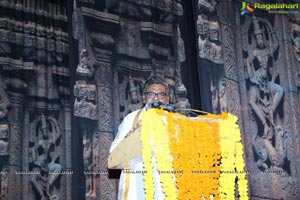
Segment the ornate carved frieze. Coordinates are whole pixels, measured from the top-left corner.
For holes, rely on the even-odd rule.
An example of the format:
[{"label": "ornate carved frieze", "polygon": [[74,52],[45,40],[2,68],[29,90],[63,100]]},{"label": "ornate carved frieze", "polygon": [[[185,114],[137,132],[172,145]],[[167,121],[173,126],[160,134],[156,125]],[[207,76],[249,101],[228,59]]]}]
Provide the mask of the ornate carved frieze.
[{"label": "ornate carved frieze", "polygon": [[[141,21],[148,21],[149,19],[158,23],[172,23],[177,20],[178,16],[183,15],[183,8],[180,0],[173,0],[169,1],[167,0],[145,1],[136,1],[132,0],[126,1],[123,0],[116,3],[113,1],[107,5],[107,7],[111,13],[114,13],[123,17],[128,18],[135,18]],[[155,11],[155,18],[153,16]]]},{"label": "ornate carved frieze", "polygon": [[[82,6],[79,10],[85,18],[85,20],[83,21],[78,20],[77,26],[84,26],[88,27],[88,30],[92,32],[107,33],[115,35],[117,32],[115,31],[119,31],[119,16],[106,12],[102,12],[94,9],[83,7]],[[105,29],[103,28],[106,27]]]},{"label": "ornate carved frieze", "polygon": [[[62,142],[70,143],[70,138],[64,138],[59,126],[63,124],[69,128],[70,119],[65,109],[69,107],[68,92],[69,76],[67,63],[68,57],[68,36],[66,10],[63,2],[26,0],[10,1],[0,1],[0,9],[3,14],[0,20],[0,68],[1,78],[5,84],[5,93],[0,91],[1,98],[0,103],[1,107],[1,100],[6,100],[1,95],[6,94],[9,100],[10,106],[6,116],[0,119],[1,132],[7,128],[7,138],[2,133],[0,139],[1,147],[8,142],[8,153],[1,150],[1,161],[2,156],[6,157],[5,162],[1,162],[1,171],[8,171],[7,176],[1,176],[1,199],[67,199],[70,194],[70,186],[64,183],[72,179],[65,176],[62,180],[59,173],[48,173],[62,168],[62,166],[71,166],[65,163],[67,156],[61,152],[70,152],[70,146],[62,146]],[[31,175],[25,174],[23,170],[28,171],[40,170],[38,174]],[[56,121],[61,113],[65,118],[61,117],[60,122]],[[41,117],[38,119],[34,119],[36,115]],[[41,113],[47,113],[43,118]],[[34,121],[35,125],[29,124]]]},{"label": "ornate carved frieze", "polygon": [[142,41],[141,33],[140,29],[140,25],[139,23],[135,23],[123,21],[120,21],[121,29],[120,33],[117,38],[116,41],[116,53],[138,58],[144,59],[146,58],[150,58],[148,51]]}]

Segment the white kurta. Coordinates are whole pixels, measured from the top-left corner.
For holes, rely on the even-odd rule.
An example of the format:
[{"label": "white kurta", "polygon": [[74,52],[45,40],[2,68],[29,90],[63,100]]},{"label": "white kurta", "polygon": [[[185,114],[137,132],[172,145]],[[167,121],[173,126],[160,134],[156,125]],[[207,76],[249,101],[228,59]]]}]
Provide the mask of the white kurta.
[{"label": "white kurta", "polygon": [[[122,170],[119,183],[118,196],[118,200],[141,200],[145,199],[143,179],[143,166],[142,157],[137,157],[129,162],[128,170]],[[125,117],[119,127],[118,132],[114,140],[111,145],[110,152],[112,152],[115,148],[125,137],[130,131],[132,127],[136,117],[140,110],[136,110]],[[158,200],[164,199],[164,195],[162,191],[161,184],[159,180],[159,175],[156,169],[154,168],[153,173],[155,188],[155,199]],[[152,158],[155,164],[155,157]],[[138,117],[140,118],[140,114]]]}]

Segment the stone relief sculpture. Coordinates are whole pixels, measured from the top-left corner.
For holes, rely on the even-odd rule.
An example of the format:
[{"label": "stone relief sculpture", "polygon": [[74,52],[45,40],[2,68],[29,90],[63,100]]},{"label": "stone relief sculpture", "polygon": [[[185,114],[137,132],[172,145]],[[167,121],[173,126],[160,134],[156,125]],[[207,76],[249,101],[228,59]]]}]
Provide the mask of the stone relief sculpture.
[{"label": "stone relief sculpture", "polygon": [[6,94],[5,90],[5,86],[4,81],[3,82],[1,75],[0,77],[0,120],[6,117],[8,112],[8,108],[10,104],[9,101],[9,100]]},{"label": "stone relief sculpture", "polygon": [[[1,76],[0,77],[0,157],[1,161],[5,157],[9,156],[9,126],[6,121],[6,118],[8,113],[8,109],[10,105],[10,104],[9,100],[6,94],[4,82]],[[4,167],[0,165],[1,172],[0,176],[1,180],[0,178],[1,183],[0,184],[1,188],[0,195],[0,199],[4,199],[7,197],[8,193],[9,170],[8,167]],[[2,161],[0,162],[4,164]]]},{"label": "stone relief sculpture", "polygon": [[293,45],[293,49],[295,58],[300,62],[300,25],[292,23],[291,24],[291,37]]},{"label": "stone relief sculpture", "polygon": [[197,31],[199,35],[198,38],[199,56],[202,58],[206,58],[218,64],[222,63],[221,57],[222,53],[222,49],[219,43],[220,43],[219,35],[220,33],[220,27],[219,22],[215,21],[210,21],[206,15],[200,15],[198,16],[197,25]]},{"label": "stone relief sculpture", "polygon": [[46,116],[42,114],[32,125],[33,129],[32,130],[30,141],[30,156],[31,164],[30,162],[31,171],[40,172],[36,174],[32,174],[31,183],[38,196],[43,200],[50,199],[59,199],[59,195],[58,190],[55,185],[55,181],[59,179],[60,173],[62,169],[60,162],[60,158],[59,151],[61,136],[61,132],[57,122],[54,118]]},{"label": "stone relief sculpture", "polygon": [[198,43],[198,47],[199,57],[201,58],[205,58],[217,64],[219,64],[223,63],[222,59],[222,49],[220,37],[220,24],[218,20],[216,18],[217,14],[216,13],[216,7],[218,2],[214,0],[213,1],[205,0],[199,0],[198,3],[198,8],[203,11],[200,12],[202,13],[198,15],[197,23]]},{"label": "stone relief sculpture", "polygon": [[88,57],[88,53],[86,49],[82,49],[80,53],[80,62],[77,67],[76,71],[78,75],[85,77],[83,76],[91,77],[93,76],[94,70],[93,64],[94,64],[92,60]]},{"label": "stone relief sculpture", "polygon": [[8,124],[0,124],[0,156],[5,156],[9,154],[8,149],[9,145],[8,144]]},{"label": "stone relief sculpture", "polygon": [[[298,62],[299,65],[300,61],[300,25],[293,23],[291,23],[291,38],[293,46],[293,50],[294,54],[295,57]],[[300,74],[298,71],[298,74],[295,74],[296,84],[296,85],[299,91],[300,89]],[[300,70],[300,68],[297,69]]]},{"label": "stone relief sculpture", "polygon": [[3,170],[2,168],[1,179],[1,184],[0,199],[5,199],[8,193],[8,184],[9,174],[9,170],[8,168],[4,168]]},{"label": "stone relief sculpture", "polygon": [[122,118],[129,112],[139,109],[143,106],[142,95],[143,85],[143,81],[139,79],[135,78],[137,77],[123,75],[123,80],[120,84],[119,88],[120,96],[121,118]]},{"label": "stone relief sculpture", "polygon": [[83,80],[78,80],[80,81],[76,81],[76,83],[74,86],[74,95],[76,98],[74,104],[74,115],[80,117],[88,118],[93,119],[97,119],[98,115],[97,114],[97,107],[95,103],[94,103],[96,96],[96,86],[93,84],[87,84],[87,82]]},{"label": "stone relief sculpture", "polygon": [[227,109],[226,84],[225,75],[225,71],[228,67],[228,57],[225,59],[223,59],[223,49],[228,51],[228,48],[226,44],[226,40],[228,43],[230,37],[226,38],[226,33],[224,32],[225,37],[221,41],[221,29],[220,20],[218,17],[220,13],[217,8],[218,8],[219,1],[215,0],[198,0],[198,4],[199,12],[197,22],[198,44],[198,55],[203,61],[206,60],[213,62],[209,68],[205,69],[205,66],[202,68],[209,71],[210,90],[212,97],[211,96],[212,104],[212,109],[214,113],[225,112]]},{"label": "stone relief sculpture", "polygon": [[96,85],[91,82],[94,82],[89,80],[89,79],[94,76],[94,74],[95,68],[94,70],[95,61],[90,57],[89,57],[86,49],[82,49],[80,55],[80,62],[76,68],[76,72],[78,76],[78,78],[75,85],[74,86],[74,95],[76,98],[74,104],[74,115],[80,117],[96,120],[98,119],[98,115],[97,106],[95,102],[96,100]]},{"label": "stone relief sculpture", "polygon": [[96,178],[97,170],[99,170],[98,166],[97,165],[99,153],[98,150],[98,139],[97,137],[91,138],[91,137],[87,132],[83,137],[83,153],[84,165],[86,181],[86,195],[89,196],[95,197],[96,195],[96,191],[97,187]]},{"label": "stone relief sculpture", "polygon": [[[249,76],[249,104],[258,120],[256,122],[258,127],[262,127],[262,129],[258,129],[258,132],[253,135],[254,140],[253,142],[254,150],[258,157],[256,162],[259,169],[263,170],[276,169],[283,170],[285,156],[286,154],[284,146],[285,145],[284,138],[283,129],[278,120],[274,118],[279,104],[283,97],[284,93],[283,87],[276,82],[279,78],[279,76],[275,69],[274,63],[276,63],[275,51],[278,51],[279,46],[276,34],[268,25],[261,22],[253,15],[252,22],[253,31],[252,34],[253,43],[251,43],[246,61],[247,72]],[[266,164],[269,160],[270,164]]]},{"label": "stone relief sculpture", "polygon": [[203,8],[209,10],[211,12],[215,11],[217,3],[219,2],[215,0],[199,0],[198,3],[199,8]]},{"label": "stone relief sculpture", "polygon": [[133,111],[141,108],[142,107],[141,94],[139,90],[138,85],[137,86],[134,80],[130,75],[129,78],[128,85],[129,89],[128,94],[129,92],[130,101],[128,105],[128,110],[132,112]]}]

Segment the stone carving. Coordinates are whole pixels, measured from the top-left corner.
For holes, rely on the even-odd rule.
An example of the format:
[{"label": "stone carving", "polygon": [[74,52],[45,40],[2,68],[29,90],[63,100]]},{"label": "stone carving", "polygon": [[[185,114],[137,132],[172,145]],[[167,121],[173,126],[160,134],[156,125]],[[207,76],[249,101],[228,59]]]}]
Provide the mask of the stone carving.
[{"label": "stone carving", "polygon": [[[264,127],[263,138],[271,139],[273,136],[272,131],[269,131],[271,126],[274,128],[275,126],[273,118],[274,117],[274,113],[279,103],[282,98],[284,93],[283,88],[279,84],[275,83],[275,79],[277,78],[278,74],[274,73],[270,79],[270,72],[269,67],[276,67],[271,65],[270,59],[273,60],[273,55],[278,46],[277,36],[276,38],[275,32],[271,32],[272,41],[272,45],[266,46],[264,42],[264,37],[263,30],[260,26],[258,21],[254,15],[253,19],[254,33],[255,40],[257,45],[250,54],[247,60],[247,64],[248,72],[250,75],[250,92],[249,90],[250,98],[250,105]],[[254,63],[256,60],[258,63],[255,67]]]},{"label": "stone carving", "polygon": [[300,89],[300,73],[298,73],[296,79],[296,85],[299,91]]},{"label": "stone carving", "polygon": [[[256,137],[254,143],[253,141],[254,149],[255,151],[258,156],[258,160],[256,162],[257,166],[264,171],[268,171],[269,170],[273,172],[279,173],[282,175],[287,175],[283,168],[284,166],[287,152],[286,151],[285,140],[284,133],[282,127],[279,125],[274,128],[275,134],[274,132],[275,140],[275,147],[270,140],[261,138],[262,137]],[[270,164],[270,168],[267,164],[267,161],[269,158]]]},{"label": "stone carving", "polygon": [[80,53],[80,63],[78,65],[76,70],[77,74],[78,74],[83,77],[92,77],[94,73],[94,66],[93,68],[94,63],[91,58],[91,57],[88,56],[88,53],[86,49],[82,49]]},{"label": "stone carving", "polygon": [[86,133],[83,137],[83,153],[85,174],[86,186],[86,195],[89,196],[94,197],[96,196],[97,186],[97,180],[96,182],[97,175],[99,168],[98,164],[99,160],[99,151],[98,147],[99,143],[98,135],[95,134],[93,138],[89,135],[91,134]]},{"label": "stone carving", "polygon": [[[298,62],[300,62],[300,25],[292,23],[291,24],[292,29],[291,32],[291,37],[293,45],[293,49],[294,55]],[[298,73],[295,78],[296,78],[296,85],[299,91],[300,87],[300,74]]]},{"label": "stone carving", "polygon": [[30,143],[30,159],[31,161],[30,166],[30,170],[38,173],[33,175],[31,179],[31,183],[38,196],[43,200],[50,199],[59,199],[59,195],[58,190],[55,185],[55,181],[59,180],[60,173],[62,169],[60,162],[60,157],[59,152],[61,136],[62,136],[59,126],[57,122],[54,118],[41,115],[32,125]]},{"label": "stone carving", "polygon": [[98,112],[96,102],[95,104],[96,98],[96,86],[97,85],[88,83],[88,79],[89,79],[94,76],[95,69],[94,66],[96,62],[93,58],[94,57],[88,55],[88,53],[86,49],[82,49],[80,53],[80,62],[77,67],[76,72],[78,76],[78,80],[76,82],[74,86],[74,95],[76,98],[74,104],[74,115],[80,117],[87,118],[95,120],[98,119]]},{"label": "stone carving", "polygon": [[1,77],[0,78],[0,120],[7,116],[8,110],[9,104],[10,106],[9,100],[5,92],[5,86],[3,81]]},{"label": "stone carving", "polygon": [[210,88],[212,95],[212,108],[214,113],[224,112],[228,112],[227,100],[226,91],[226,79],[224,78],[221,78],[217,79],[212,79],[211,82],[211,88]]},{"label": "stone carving", "polygon": [[98,116],[97,105],[94,103],[96,99],[96,86],[93,84],[88,84],[84,81],[80,80],[82,81],[76,81],[76,83],[74,86],[74,95],[76,98],[74,104],[74,114],[75,116],[87,118],[92,119],[98,119]]},{"label": "stone carving", "polygon": [[222,63],[221,55],[222,57],[222,49],[220,43],[220,27],[219,22],[211,20],[205,15],[200,15],[198,16],[197,25],[197,31],[199,35],[198,37],[199,57],[208,59],[218,64]]},{"label": "stone carving", "polygon": [[163,46],[152,43],[150,43],[148,47],[150,55],[156,56],[160,56],[168,58],[170,55],[170,50],[167,48]]},{"label": "stone carving", "polygon": [[128,86],[127,84],[128,89],[127,91],[129,103],[128,106],[128,111],[132,112],[133,111],[141,108],[142,107],[141,92],[140,87],[139,89],[137,84],[136,86],[135,80],[130,76],[129,75]]},{"label": "stone carving", "polygon": [[296,59],[300,62],[300,25],[292,23],[291,26],[292,30],[291,31],[291,38],[293,43],[294,55]]},{"label": "stone carving", "polygon": [[8,194],[8,191],[9,187],[8,189],[9,174],[9,170],[6,166],[3,170],[2,168],[1,175],[1,184],[0,199],[6,199],[6,198]]},{"label": "stone carving", "polygon": [[[283,171],[284,161],[286,157],[284,136],[283,131],[284,131],[279,121],[274,118],[279,104],[283,97],[284,91],[282,87],[275,81],[279,81],[279,76],[273,68],[275,68],[274,63],[276,62],[275,51],[277,51],[279,46],[277,38],[275,33],[268,25],[263,23],[253,16],[252,21],[254,44],[253,42],[251,46],[248,58],[246,59],[247,71],[249,78],[249,104],[257,118],[256,122],[258,126],[263,128],[258,130],[253,136],[253,145],[255,153],[258,157],[256,163],[259,169],[264,170],[279,170]],[[269,41],[265,39],[269,37]],[[275,140],[275,144],[271,141]]]},{"label": "stone carving", "polygon": [[209,11],[210,12],[211,12],[215,11],[217,3],[217,1],[215,0],[198,0],[198,5],[199,9],[203,8]]},{"label": "stone carving", "polygon": [[123,80],[121,81],[119,85],[120,103],[121,110],[120,108],[121,115],[121,119],[129,112],[131,112],[137,109],[139,109],[143,106],[142,95],[143,85],[143,81],[134,77],[130,76],[122,75]]},{"label": "stone carving", "polygon": [[177,54],[179,62],[184,62],[186,60],[185,53],[185,47],[184,42],[181,36],[181,32],[179,26],[177,26],[176,32],[177,32],[176,36],[178,48],[178,56]]},{"label": "stone carving", "polygon": [[5,156],[9,155],[8,146],[8,125],[6,124],[0,124],[0,156]]}]

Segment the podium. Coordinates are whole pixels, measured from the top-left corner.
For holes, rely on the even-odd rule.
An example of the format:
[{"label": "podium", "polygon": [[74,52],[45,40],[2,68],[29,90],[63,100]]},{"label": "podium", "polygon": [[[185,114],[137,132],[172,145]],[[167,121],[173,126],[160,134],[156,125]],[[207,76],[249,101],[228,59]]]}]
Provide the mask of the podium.
[{"label": "podium", "polygon": [[108,168],[113,169],[123,169],[130,160],[138,157],[142,157],[144,170],[148,172],[144,176],[144,185],[145,199],[153,199],[155,184],[152,177],[154,171],[159,174],[159,179],[163,193],[167,199],[234,199],[236,184],[238,184],[238,192],[241,199],[248,199],[248,188],[245,169],[245,165],[243,157],[243,148],[236,117],[228,113],[224,113],[219,115],[210,114],[203,116],[193,117],[189,117],[176,113],[171,113],[158,109],[151,109],[141,113],[141,119],[135,129],[130,132],[126,136],[111,153],[108,158]]}]

